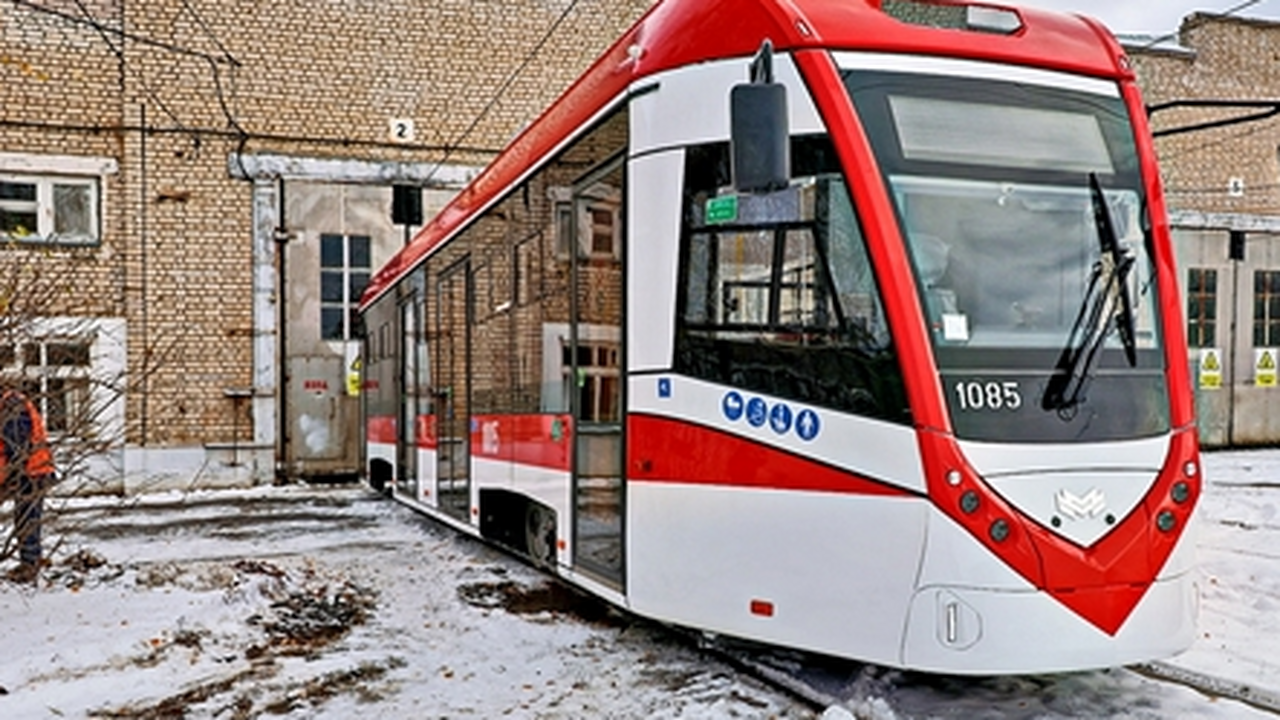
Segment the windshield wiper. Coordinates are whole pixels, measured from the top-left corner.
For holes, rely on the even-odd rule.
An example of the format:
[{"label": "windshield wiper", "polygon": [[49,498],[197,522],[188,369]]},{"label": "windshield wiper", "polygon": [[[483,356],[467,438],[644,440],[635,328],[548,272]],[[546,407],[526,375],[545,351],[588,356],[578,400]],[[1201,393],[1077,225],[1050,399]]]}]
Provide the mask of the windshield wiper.
[{"label": "windshield wiper", "polygon": [[1133,254],[1121,248],[1105,197],[1095,173],[1090,173],[1089,181],[1093,214],[1100,247],[1100,256],[1093,266],[1088,286],[1075,322],[1042,398],[1042,409],[1063,411],[1076,407],[1084,398],[1084,392],[1099,362],[1104,343],[1113,326],[1119,334],[1127,362],[1131,367],[1136,365],[1136,350],[1134,317],[1127,279],[1135,261]]}]

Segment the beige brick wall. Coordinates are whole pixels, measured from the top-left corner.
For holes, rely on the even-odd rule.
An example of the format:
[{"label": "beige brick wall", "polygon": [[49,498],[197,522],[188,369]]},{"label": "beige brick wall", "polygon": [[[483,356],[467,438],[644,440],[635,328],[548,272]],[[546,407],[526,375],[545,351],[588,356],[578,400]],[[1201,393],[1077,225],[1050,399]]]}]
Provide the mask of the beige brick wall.
[{"label": "beige brick wall", "polygon": [[[116,158],[120,170],[104,184],[103,243],[95,249],[53,250],[52,265],[72,279],[79,292],[67,296],[68,309],[128,320],[130,371],[138,388],[128,396],[129,442],[169,447],[252,437],[243,417],[236,430],[223,390],[252,384],[251,185],[229,178],[227,161],[238,153],[271,153],[303,157],[437,162],[461,139],[448,158],[452,163],[484,163],[650,5],[649,0],[589,0],[577,3],[529,64],[494,102],[498,91],[569,5],[568,0],[319,1],[299,4],[266,0],[43,0],[39,6],[5,4],[0,10],[0,151],[14,153],[78,155]],[[414,119],[418,137],[411,145],[391,142],[388,123],[393,118]]]},{"label": "beige brick wall", "polygon": [[[1187,52],[1172,52],[1154,48],[1130,50],[1146,102],[1151,106],[1173,100],[1200,99],[1261,100],[1280,98],[1280,23],[1193,14],[1182,25],[1180,42]],[[1280,159],[1277,154],[1280,119],[1273,119],[1159,138],[1155,141],[1170,209],[1280,215]],[[1153,131],[1257,112],[1253,110],[1188,109],[1163,111],[1153,116]],[[1244,193],[1234,197],[1228,190],[1233,177],[1243,182]]]}]

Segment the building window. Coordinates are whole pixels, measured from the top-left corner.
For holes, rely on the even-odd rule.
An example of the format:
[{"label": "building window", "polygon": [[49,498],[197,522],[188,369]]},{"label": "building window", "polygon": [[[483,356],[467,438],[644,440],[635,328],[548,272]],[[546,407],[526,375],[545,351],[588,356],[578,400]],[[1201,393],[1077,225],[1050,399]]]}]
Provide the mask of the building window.
[{"label": "building window", "polygon": [[1273,347],[1280,346],[1280,271],[1266,270],[1254,272],[1254,308],[1253,343],[1255,347]]},{"label": "building window", "polygon": [[617,208],[604,205],[593,205],[587,207],[586,214],[590,221],[590,254],[594,257],[617,257],[618,235]]},{"label": "building window", "polygon": [[[600,182],[582,192],[576,203],[577,243],[580,258],[601,259],[616,259],[620,256],[621,224],[621,192],[617,189]],[[558,187],[551,190],[551,195],[555,202],[556,255],[562,259],[568,258],[574,235],[575,205],[569,200],[571,189]]]},{"label": "building window", "polygon": [[557,202],[555,206],[556,238],[556,253],[559,258],[568,258],[572,241],[573,227],[571,206],[569,202]]},{"label": "building window", "polygon": [[371,242],[369,236],[357,235],[321,234],[320,309],[322,339],[342,341],[354,339],[357,335],[357,308],[360,298],[370,279],[371,261]]},{"label": "building window", "polygon": [[23,242],[95,243],[99,241],[99,187],[97,179],[49,176],[0,175],[0,238],[10,241]]},{"label": "building window", "polygon": [[[578,391],[578,411],[580,420],[590,422],[618,422],[620,406],[619,363],[620,348],[617,342],[580,342],[577,346],[576,359],[569,343],[562,345],[562,371],[566,389],[576,386]],[[577,367],[577,383],[570,381],[575,359]]]},{"label": "building window", "polygon": [[1191,267],[1188,271],[1187,328],[1188,346],[1193,347],[1215,347],[1216,336],[1217,270]]},{"label": "building window", "polygon": [[91,347],[89,341],[72,339],[45,339],[22,343],[16,347],[11,345],[0,347],[0,370],[20,387],[41,412],[47,429],[50,433],[71,434],[82,437],[92,436],[96,420],[90,410],[90,387]]}]

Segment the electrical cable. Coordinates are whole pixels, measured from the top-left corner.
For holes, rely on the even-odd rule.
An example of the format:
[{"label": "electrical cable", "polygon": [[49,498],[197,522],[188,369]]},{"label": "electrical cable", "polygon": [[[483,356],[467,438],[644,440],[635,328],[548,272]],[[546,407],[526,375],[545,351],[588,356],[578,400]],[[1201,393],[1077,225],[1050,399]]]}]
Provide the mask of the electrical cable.
[{"label": "electrical cable", "polygon": [[518,65],[499,86],[495,93],[463,132],[452,142],[448,144],[442,157],[427,176],[428,183],[452,155],[454,147],[458,147],[474,130],[500,100],[513,83],[528,66],[550,39],[555,32],[577,5],[580,0],[572,0],[570,2],[535,45]]},{"label": "electrical cable", "polygon": [[101,33],[106,33],[117,36],[123,39],[158,48],[177,54],[199,57],[217,62],[234,62],[234,58],[229,57],[222,58],[181,46],[126,32],[121,29],[112,28],[104,25],[92,19],[79,18],[72,14],[46,6],[31,0],[10,0],[15,6],[24,7],[43,14],[57,17],[74,24],[90,27]]},{"label": "electrical cable", "polygon": [[1276,122],[1264,122],[1245,129],[1240,130],[1215,139],[1207,140],[1185,148],[1160,153],[1160,161],[1166,161],[1207,150],[1232,142],[1240,140],[1266,131],[1270,131],[1275,129]]},{"label": "electrical cable", "polygon": [[[222,73],[223,65],[234,70],[243,66],[188,0],[181,0],[182,5],[218,49],[220,54],[209,53],[125,31],[103,24],[81,0],[73,0],[81,17],[29,0],[10,0],[13,5],[58,18],[70,23],[94,30],[126,71],[132,74],[144,92],[175,125],[176,129],[124,124],[67,124],[43,121],[0,120],[0,126],[33,128],[96,134],[123,131],[157,135],[172,134],[190,135],[198,145],[201,135],[235,140],[237,144],[236,154],[243,174],[247,174],[241,158],[248,141],[260,141],[419,151],[443,154],[423,181],[428,183],[454,154],[496,155],[501,149],[463,144],[505,95],[581,1],[571,0],[518,65],[502,82],[483,108],[456,139],[444,145],[391,142],[345,138],[250,132],[238,120],[228,101]],[[181,55],[201,59],[209,63],[217,105],[232,130],[189,126],[169,107],[136,68],[129,65],[121,41],[129,41]]]},{"label": "electrical cable", "polygon": [[[97,31],[103,41],[120,62],[122,71],[126,69],[132,72],[144,91],[171,120],[181,129],[187,131],[186,126],[176,114],[171,110],[148,84],[139,71],[131,67],[128,63],[122,46],[118,48],[109,36],[109,30],[97,20],[82,0],[74,0],[75,4],[82,13],[87,24]],[[191,135],[194,142],[199,143],[199,135],[193,132]]]},{"label": "electrical cable", "polygon": [[[1157,37],[1146,44],[1136,49],[1140,52],[1151,49],[1156,46],[1167,41],[1177,39],[1180,34],[1180,30]],[[1218,17],[1225,18],[1232,17],[1236,14],[1254,5],[1258,4],[1263,0],[1245,0],[1245,1],[1219,14]]]},{"label": "electrical cable", "polygon": [[[99,21],[80,0],[74,0],[83,18],[28,0],[11,0],[15,5],[56,17],[75,24],[89,27],[96,31],[107,46],[123,65],[127,64],[122,50],[112,41],[111,36],[174,53],[204,60],[209,63],[213,78],[216,96],[221,110],[229,125],[242,135],[247,133],[230,110],[222,83],[219,64],[224,63],[234,68],[242,67],[242,63],[231,54],[204,19],[188,0],[181,0],[183,6],[219,50],[220,56],[165,42],[110,27]],[[181,127],[186,126],[165,104],[143,78],[138,76],[139,83],[165,114]]]},{"label": "electrical cable", "polygon": [[[1205,186],[1195,187],[1166,187],[1164,191],[1166,195],[1200,195],[1221,194],[1229,192],[1220,187],[1209,187]],[[1248,186],[1248,191],[1253,192],[1274,191],[1280,189],[1280,184],[1272,183],[1267,184],[1253,185]]]},{"label": "electrical cable", "polygon": [[[215,95],[221,111],[228,124],[238,134],[236,150],[234,154],[235,161],[243,176],[247,178],[249,174],[244,163],[244,152],[249,139],[249,133],[242,125],[229,106],[223,86],[219,65],[211,56],[208,60],[214,86]],[[205,20],[187,0],[181,0],[183,6],[222,53],[231,65],[233,72],[242,65],[227,49]]]},{"label": "electrical cable", "polygon": [[[165,128],[126,124],[98,125],[0,119],[0,127],[40,129],[74,133],[97,134],[128,132],[145,132],[150,135],[196,134],[224,139],[239,140],[241,133],[220,128],[184,126],[180,128]],[[273,133],[247,132],[247,139],[282,143],[408,150],[436,153],[445,151],[449,146],[436,144],[408,144],[400,142]],[[453,150],[480,155],[495,155],[500,152],[500,148],[473,146],[455,146]]]},{"label": "electrical cable", "polygon": [[181,0],[183,6],[193,17],[204,32],[213,42],[228,62],[234,67],[240,67],[241,63],[231,54],[203,18],[187,0]]}]

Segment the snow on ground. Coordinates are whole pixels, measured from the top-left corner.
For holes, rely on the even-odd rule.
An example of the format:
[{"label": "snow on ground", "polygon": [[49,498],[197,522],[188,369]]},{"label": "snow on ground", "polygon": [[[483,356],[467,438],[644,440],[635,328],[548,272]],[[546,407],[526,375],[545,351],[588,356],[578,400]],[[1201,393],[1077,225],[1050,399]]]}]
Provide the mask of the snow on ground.
[{"label": "snow on ground", "polygon": [[382,718],[617,717],[805,717],[811,714],[791,699],[741,677],[643,622],[633,621],[549,584],[536,571],[360,488],[291,487],[142,497],[125,512],[101,501],[74,501],[58,512],[62,543],[39,589],[0,585],[0,687],[0,718],[91,717],[133,718],[374,717]]},{"label": "snow on ground", "polygon": [[[0,584],[0,718],[353,718],[630,718],[815,717],[807,707],[655,628],[548,582],[539,572],[358,487],[293,487],[171,494],[116,500],[59,500],[49,535],[60,543],[39,588]],[[1200,529],[1202,606],[1199,641],[1169,664],[1280,694],[1280,450],[1207,453]],[[926,676],[855,664],[836,664],[819,683],[839,703],[823,716],[875,718],[1247,718],[1275,716],[1239,702],[1211,697],[1124,669],[1062,675],[971,679]]]},{"label": "snow on ground", "polygon": [[1200,529],[1199,558],[1203,575],[1200,635],[1195,645],[1175,661],[1177,665],[1212,673],[1280,693],[1280,518],[1276,507],[1280,506],[1280,451],[1256,451],[1206,454],[1203,462],[1210,487]]}]

